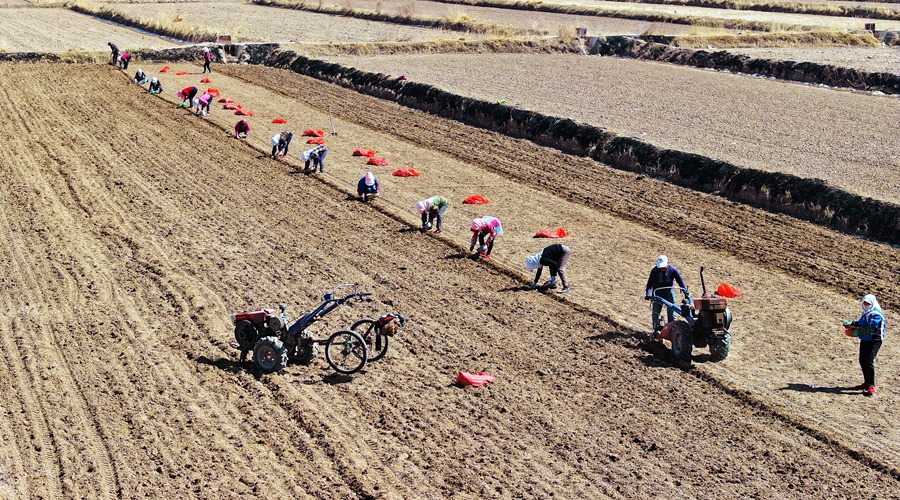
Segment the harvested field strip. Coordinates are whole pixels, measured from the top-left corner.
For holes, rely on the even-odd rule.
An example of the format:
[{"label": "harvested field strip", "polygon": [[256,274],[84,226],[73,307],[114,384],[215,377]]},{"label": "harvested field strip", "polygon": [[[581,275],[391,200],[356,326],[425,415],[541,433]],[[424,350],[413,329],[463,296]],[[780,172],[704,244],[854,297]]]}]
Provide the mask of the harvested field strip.
[{"label": "harvested field strip", "polygon": [[459,96],[425,84],[398,81],[385,76],[288,53],[274,54],[266,64],[339,84],[405,105],[455,119],[491,130],[496,130],[606,162],[620,168],[664,177],[674,182],[704,191],[714,191],[741,201],[779,211],[890,243],[900,243],[900,206],[859,196],[828,185],[821,181],[801,178],[794,175],[753,170],[694,154],[662,149],[636,139],[621,136],[595,126],[579,124],[571,120],[552,117],[531,111],[514,109],[504,105]]},{"label": "harvested field strip", "polygon": [[544,31],[520,29],[510,26],[502,26],[462,20],[458,21],[421,16],[407,16],[395,14],[383,13],[343,7],[327,6],[317,6],[300,2],[273,0],[252,0],[251,3],[256,5],[313,12],[321,14],[352,17],[374,21],[398,24],[428,27],[455,31],[507,36],[516,36],[539,35],[548,34]]},{"label": "harvested field strip", "polygon": [[787,33],[752,33],[737,35],[722,34],[718,35],[674,36],[668,37],[646,36],[641,38],[645,40],[661,43],[677,47],[698,48],[705,49],[711,46],[718,50],[739,47],[808,47],[812,48],[831,47],[881,47],[882,43],[870,33],[850,33],[827,31],[821,32]]},{"label": "harvested field strip", "polygon": [[[496,39],[456,41],[396,42],[304,45],[302,49],[304,53],[314,55],[357,55],[362,56],[412,54],[446,54],[450,53],[463,54],[500,53],[535,53],[539,54],[560,53],[581,54],[581,46],[577,41],[567,42],[557,39],[526,40]],[[295,47],[287,44],[280,46],[289,50]],[[262,57],[256,62],[261,62],[266,58]]]},{"label": "harvested field strip", "polygon": [[[784,13],[805,14],[892,20],[900,20],[900,11],[877,6],[855,5],[838,5],[823,3],[770,2],[747,0],[641,0],[641,3],[726,9]],[[605,0],[615,2],[630,2],[633,0]]]},{"label": "harvested field strip", "polygon": [[[104,400],[117,455],[131,467],[123,490],[134,495],[287,496],[480,496],[530,494],[543,498],[563,490],[575,496],[677,496],[687,488],[701,496],[748,496],[760,491],[812,495],[819,491],[857,497],[872,490],[893,492],[896,480],[875,470],[859,482],[860,464],[842,451],[822,444],[709,388],[709,384],[606,339],[619,336],[619,327],[537,294],[500,292],[523,283],[463,259],[449,258],[446,242],[399,230],[396,220],[348,201],[329,184],[292,175],[285,164],[261,159],[222,131],[151,97],[108,69],[85,67],[73,73],[71,90],[91,85],[97,93],[61,94],[71,107],[39,101],[59,67],[15,69],[17,74],[46,86],[17,89],[14,98],[79,140],[55,151],[40,168],[43,175],[78,170],[77,190],[54,183],[74,224],[64,226],[37,214],[14,224],[8,237],[23,238],[32,248],[29,265],[41,273],[53,260],[87,259],[99,290],[120,289],[124,293],[96,303],[109,310],[130,312],[127,323],[114,314],[87,345],[63,347],[71,358],[85,360],[76,376],[89,380],[106,371]],[[386,360],[348,383],[332,383],[321,363],[259,378],[235,363],[227,312],[287,298],[293,312],[306,309],[325,288],[339,280],[357,281],[378,293],[379,302],[357,304],[324,328],[335,328],[358,316],[398,309],[409,314],[410,325]],[[456,369],[486,369],[498,375],[499,383],[478,391],[447,387]],[[83,120],[103,104],[122,111],[115,120]],[[349,115],[370,113],[353,101],[329,100]],[[159,364],[177,369],[175,380],[153,377]],[[28,137],[27,123],[10,123],[11,137]],[[694,463],[673,482],[669,463]],[[868,411],[890,412],[890,393]],[[145,416],[130,430],[117,415]],[[130,341],[135,330],[152,345],[148,350]],[[404,125],[429,131],[430,116]],[[43,301],[61,300],[53,286],[43,289]],[[45,241],[63,233],[58,256]],[[345,160],[339,175],[350,176],[358,169]],[[69,245],[75,238],[88,240],[81,253]],[[28,141],[7,154],[29,155]],[[370,450],[390,471],[370,465]],[[363,141],[381,136],[361,134],[341,139]],[[17,188],[6,181],[0,188],[7,197]],[[73,317],[86,317],[87,309],[73,305]],[[164,443],[151,440],[160,433],[177,437]],[[78,485],[92,480],[83,474],[68,479]],[[716,422],[715,429],[683,422]],[[35,226],[46,229],[49,239],[33,233]],[[422,301],[422,290],[430,290],[434,301]],[[88,333],[74,323],[72,337]],[[414,196],[411,190],[396,189],[397,196]],[[25,188],[20,197],[42,198]],[[248,85],[242,91],[255,95],[260,89]]]},{"label": "harvested field strip", "polygon": [[[759,31],[771,31],[773,26],[771,22],[753,21],[738,19],[727,19],[703,16],[688,16],[672,14],[661,12],[638,12],[631,10],[616,10],[611,8],[575,5],[551,4],[539,2],[531,2],[500,0],[431,0],[445,3],[452,4],[546,12],[574,15],[589,15],[605,17],[689,25],[728,29]],[[824,26],[791,24],[779,25],[779,30],[786,31],[819,31]]]},{"label": "harvested field strip", "polygon": [[216,40],[216,33],[208,31],[204,28],[196,26],[184,27],[174,27],[165,25],[158,22],[132,17],[107,7],[95,7],[74,3],[69,4],[69,8],[76,12],[97,17],[143,30],[148,32],[166,36],[192,43],[211,42]]},{"label": "harvested field strip", "polygon": [[[629,337],[645,322],[643,316],[633,317],[629,300],[611,302],[608,298],[642,286],[643,268],[640,262],[642,252],[664,239],[655,233],[610,220],[608,215],[558,202],[551,186],[522,187],[521,180],[535,176],[534,171],[543,171],[546,176],[568,179],[557,168],[565,159],[557,161],[539,147],[533,152],[507,139],[485,135],[449,121],[447,130],[432,117],[387,103],[378,106],[372,99],[319,83],[313,84],[305,78],[263,68],[246,68],[252,75],[246,85],[224,82],[241,101],[258,103],[255,107],[261,116],[281,114],[291,117],[302,117],[305,124],[328,123],[327,115],[279,96],[279,91],[291,96],[302,94],[302,100],[317,102],[320,110],[333,103],[342,102],[344,116],[370,123],[372,128],[385,129],[384,115],[397,118],[390,128],[408,131],[403,138],[430,148],[455,144],[462,152],[443,157],[402,144],[386,135],[336,120],[340,135],[328,138],[332,151],[326,177],[307,178],[309,183],[320,180],[341,190],[341,198],[359,177],[359,161],[334,153],[351,151],[349,146],[358,141],[379,145],[387,155],[402,165],[412,162],[426,174],[412,185],[404,186],[404,181],[381,177],[389,197],[379,201],[377,207],[385,206],[403,226],[417,224],[408,207],[423,193],[448,193],[454,199],[474,186],[490,187],[498,207],[486,207],[512,225],[495,253],[495,270],[511,277],[520,277],[519,272],[507,268],[510,262],[515,270],[522,254],[539,248],[527,228],[537,226],[547,215],[564,218],[577,235],[572,243],[578,250],[578,264],[573,264],[572,274],[578,273],[577,293],[566,298],[584,306],[596,318],[616,318],[614,322],[630,326],[616,328],[616,334],[602,337],[606,342]],[[798,303],[834,304],[842,301],[816,286],[807,286],[791,278],[755,269],[753,279],[738,270],[745,266],[719,253],[723,247],[710,246],[713,253],[692,246],[665,244],[675,255],[689,256],[691,270],[698,261],[712,266],[709,272],[718,275],[725,272],[754,292],[740,303],[743,335],[733,363],[703,366],[736,387],[748,388],[792,414],[798,413],[796,395],[775,389],[783,387],[781,379],[794,380],[795,372],[810,376],[810,369],[819,377],[828,377],[829,361],[809,362],[810,357],[830,356],[843,345],[841,339],[827,333],[831,328],[826,320],[805,324],[808,319],[795,323],[783,317]],[[856,439],[846,434],[846,414],[854,414],[853,402],[841,399],[827,401],[828,408],[823,408],[816,402],[821,395],[810,395],[809,403],[815,408],[798,420],[778,415],[800,428],[810,421],[813,428],[827,428],[829,433],[806,429],[813,437],[825,439],[826,435],[842,435],[845,443],[856,443]],[[658,206],[657,200],[670,194],[645,184],[644,194],[622,193],[633,204],[643,197],[649,206],[657,205],[658,216],[645,212],[644,217],[664,221],[710,217],[705,221],[696,220],[697,227],[718,227],[725,211],[709,206],[685,210]],[[507,165],[513,171],[523,165],[535,165],[534,169],[509,180],[467,167],[456,158],[466,157],[466,146],[476,137],[490,144],[495,156],[485,157],[483,162]],[[892,450],[895,433],[875,443],[858,445],[867,451],[861,453],[853,451],[857,445],[843,445],[843,449],[881,471],[892,471],[892,456],[885,457],[886,450]],[[822,342],[821,352],[784,352],[782,342],[791,343],[797,336]],[[768,320],[773,314],[796,326],[782,333],[753,334],[767,331]],[[465,221],[485,208],[453,207],[454,219]],[[262,137],[251,141],[266,152],[265,139],[277,129],[262,119]],[[225,129],[234,121],[231,115],[215,113],[210,118]],[[817,246],[831,241],[828,230],[810,236]],[[572,184],[582,182],[589,190],[592,184],[589,172],[586,179],[571,177]],[[757,210],[742,212],[741,220],[746,223],[758,215]],[[251,82],[268,81],[276,93],[254,86]],[[622,189],[620,185],[607,186],[604,181],[598,188],[604,192]],[[840,312],[819,311],[822,318],[840,316]],[[684,206],[690,202],[685,199],[672,203],[673,207]],[[759,223],[761,231],[778,225]],[[432,134],[422,136],[422,130],[436,128]],[[458,239],[452,251],[461,250]],[[888,360],[887,373],[895,368]],[[687,193],[686,198],[697,197],[697,193]],[[452,227],[460,228],[464,225],[455,222]],[[527,204],[520,203],[522,199],[533,200]],[[757,373],[767,374],[761,381]],[[873,416],[858,415],[863,420]],[[519,288],[504,292],[523,291]]]}]

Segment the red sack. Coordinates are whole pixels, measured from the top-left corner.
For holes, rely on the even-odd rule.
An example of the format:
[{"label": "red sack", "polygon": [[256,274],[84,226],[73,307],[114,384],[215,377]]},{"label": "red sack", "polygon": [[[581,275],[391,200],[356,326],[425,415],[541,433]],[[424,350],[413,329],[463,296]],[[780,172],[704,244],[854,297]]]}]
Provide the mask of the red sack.
[{"label": "red sack", "polygon": [[717,290],[717,294],[723,297],[730,298],[736,298],[742,296],[742,292],[738,289],[728,284],[720,284]]},{"label": "red sack", "polygon": [[546,229],[540,231],[534,235],[534,238],[565,238],[571,234],[563,228],[558,228],[555,230]]},{"label": "red sack", "polygon": [[366,164],[368,165],[383,166],[388,166],[388,160],[384,158],[377,158],[373,156],[369,158]]},{"label": "red sack", "polygon": [[486,204],[490,201],[480,195],[474,195],[467,198],[462,202],[465,204]]},{"label": "red sack", "polygon": [[250,111],[242,109],[237,109],[235,113],[235,115],[249,116],[254,116],[254,113]]},{"label": "red sack", "polygon": [[325,134],[323,130],[319,130],[313,129],[309,128],[311,129],[307,129],[303,132],[302,136],[319,137],[323,137]]},{"label": "red sack", "polygon": [[457,377],[456,382],[462,386],[470,386],[479,387],[494,382],[495,378],[489,374],[484,372],[480,372],[475,374],[459,371]]},{"label": "red sack", "polygon": [[353,153],[352,156],[357,156],[374,157],[376,153],[374,150],[367,150],[356,148]]},{"label": "red sack", "polygon": [[312,138],[307,141],[307,144],[316,144],[320,145],[325,144],[325,139],[323,138]]},{"label": "red sack", "polygon": [[184,71],[186,72],[176,72],[176,75],[179,76],[183,76],[188,74],[188,72]]},{"label": "red sack", "polygon": [[234,101],[234,99],[230,98],[221,98],[217,101],[220,103],[233,103]]},{"label": "red sack", "polygon": [[280,124],[284,124],[287,123],[285,119],[281,118],[277,118],[273,119],[272,123]]},{"label": "red sack", "polygon": [[208,78],[205,78],[201,79],[200,83],[211,83],[211,80]]},{"label": "red sack", "polygon": [[210,95],[214,97],[218,97],[220,96],[220,92],[218,89],[212,88],[208,88],[207,91]]},{"label": "red sack", "polygon": [[232,103],[228,103],[223,106],[223,109],[230,110],[238,110],[239,108],[239,106]]},{"label": "red sack", "polygon": [[170,67],[168,66],[164,66],[160,71],[160,73],[168,73],[170,71]]},{"label": "red sack", "polygon": [[418,172],[411,168],[409,169],[400,169],[392,173],[392,176],[409,177],[419,177],[420,175]]}]

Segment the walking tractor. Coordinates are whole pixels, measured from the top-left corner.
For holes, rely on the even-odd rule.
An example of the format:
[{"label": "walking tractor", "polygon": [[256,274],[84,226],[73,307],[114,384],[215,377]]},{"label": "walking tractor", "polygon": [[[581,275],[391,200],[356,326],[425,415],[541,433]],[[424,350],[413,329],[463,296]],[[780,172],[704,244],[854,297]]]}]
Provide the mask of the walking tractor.
[{"label": "walking tractor", "polygon": [[[317,356],[319,345],[324,345],[326,361],[337,373],[354,374],[363,369],[369,360],[378,360],[386,354],[389,337],[406,322],[403,317],[397,314],[386,315],[378,320],[364,319],[356,322],[351,329],[337,331],[325,339],[315,339],[307,328],[340,306],[352,300],[372,295],[365,291],[356,291],[356,284],[343,284],[335,287],[332,292],[324,295],[322,303],[292,324],[284,303],[279,306],[280,312],[265,308],[233,314],[232,319],[235,326],[234,335],[237,346],[241,351],[240,363],[244,362],[248,353],[252,351],[254,363],[262,373],[278,372],[290,362],[309,365]],[[337,297],[338,292],[350,288],[352,293]],[[358,334],[355,329],[361,330]]]},{"label": "walking tractor", "polygon": [[[715,361],[724,360],[728,355],[731,343],[731,334],[729,330],[733,316],[727,306],[727,299],[719,294],[707,292],[703,273],[705,268],[701,267],[700,275],[703,292],[702,298],[692,300],[686,293],[680,307],[655,294],[650,298],[653,302],[661,304],[680,318],[666,324],[660,331],[654,334],[653,340],[670,340],[672,352],[677,361],[690,362],[693,347],[701,348],[709,346],[711,359]],[[676,290],[687,292],[679,287],[671,287]]]}]

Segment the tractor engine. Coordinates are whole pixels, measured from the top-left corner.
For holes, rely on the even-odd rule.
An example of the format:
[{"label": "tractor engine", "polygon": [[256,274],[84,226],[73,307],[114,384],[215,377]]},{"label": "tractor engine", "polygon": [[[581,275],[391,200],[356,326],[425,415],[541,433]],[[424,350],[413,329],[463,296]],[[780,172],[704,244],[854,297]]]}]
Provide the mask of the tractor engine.
[{"label": "tractor engine", "polygon": [[727,306],[727,298],[718,296],[705,296],[694,300],[694,307],[697,312],[697,324],[700,329],[711,332],[715,335],[724,335],[729,327],[732,319],[731,313]]}]

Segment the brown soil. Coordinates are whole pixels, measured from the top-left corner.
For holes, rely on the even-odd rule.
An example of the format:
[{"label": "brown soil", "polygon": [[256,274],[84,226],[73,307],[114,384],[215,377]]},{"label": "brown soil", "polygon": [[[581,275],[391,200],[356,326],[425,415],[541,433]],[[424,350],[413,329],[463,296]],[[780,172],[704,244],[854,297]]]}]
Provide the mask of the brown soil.
[{"label": "brown soil", "polygon": [[107,42],[113,41],[122,50],[141,48],[169,48],[177,45],[164,39],[98,20],[61,8],[21,8],[0,11],[0,49],[9,52],[24,52],[33,51],[63,53],[69,51],[93,51],[108,50]]},{"label": "brown soil", "polygon": [[[339,43],[393,41],[414,41],[467,38],[478,39],[478,35],[467,33],[400,25],[286,9],[243,4],[227,3],[146,4],[115,4],[110,7],[131,16],[157,21],[178,27],[195,26],[215,32],[231,34],[234,39],[243,41]],[[177,24],[171,21],[179,15],[183,20]]]},{"label": "brown soil", "polygon": [[[19,496],[90,497],[120,496],[419,497],[567,496],[582,497],[725,497],[768,495],[861,497],[898,494],[896,344],[887,342],[881,356],[883,392],[872,400],[827,389],[857,382],[851,342],[837,336],[835,322],[854,313],[854,299],[779,270],[794,258],[763,242],[772,264],[757,264],[647,227],[662,216],[648,213],[643,225],[511,180],[480,164],[518,151],[520,165],[568,175],[558,153],[453,124],[276,70],[234,68],[261,86],[214,74],[213,85],[257,111],[251,147],[226,135],[235,117],[217,108],[209,120],[188,115],[169,98],[155,99],[109,67],[36,65],[0,67],[1,105],[10,139],[3,149],[0,261],[5,263],[0,371],[0,487]],[[411,319],[387,356],[350,381],[332,376],[322,361],[262,377],[235,362],[228,313],[285,300],[297,316],[334,283],[359,282],[377,296],[327,318],[318,335],[346,326],[355,318],[399,310]],[[659,250],[669,251],[686,270],[705,262],[712,275],[746,287],[749,296],[733,305],[740,321],[732,359],[683,372],[634,347],[629,326],[643,323],[640,279]],[[894,251],[645,179],[635,189],[658,189],[666,199],[743,214],[751,241],[757,225],[788,232],[782,243],[819,245],[819,262],[855,276],[860,247],[876,265]],[[545,244],[528,238],[535,228],[559,222],[573,230],[572,300],[521,291],[520,257]],[[295,129],[326,126],[328,104],[338,116],[325,177],[296,176],[296,166],[263,158],[276,112]],[[495,201],[488,209],[508,221],[493,262],[480,264],[459,257],[468,217],[483,210],[463,207],[455,200],[476,189]],[[363,168],[348,152],[362,146],[378,148],[397,165],[415,165],[424,177],[402,180],[381,174],[388,197],[370,208],[344,198]],[[414,219],[410,202],[439,190],[454,198],[446,238],[401,231]],[[481,389],[460,389],[450,385],[458,369],[496,374],[497,383]],[[465,136],[492,144],[484,157],[448,154]],[[166,95],[200,75],[165,77]],[[849,262],[837,264],[831,244],[841,245]],[[69,85],[60,87],[49,77],[65,70]],[[628,187],[610,171],[609,190]],[[771,329],[772,316],[797,327]],[[871,281],[895,291],[898,283],[871,277]],[[861,450],[873,460],[853,458],[851,450]],[[724,392],[716,379],[741,389]],[[766,376],[773,389],[754,388]],[[637,206],[650,201],[635,192]],[[773,350],[785,356],[762,359]]]},{"label": "brown soil", "polygon": [[894,74],[900,74],[900,47],[863,48],[843,47],[815,48],[805,47],[803,48],[742,48],[728,49],[729,52],[747,54],[755,58],[782,60],[804,61],[853,68],[868,72],[884,72]]},{"label": "brown soil", "polygon": [[507,100],[510,105],[604,127],[625,135],[640,138],[656,145],[722,159],[745,167],[789,173],[808,178],[821,178],[834,185],[867,196],[900,204],[900,148],[890,116],[900,115],[900,104],[895,97],[874,96],[664,64],[624,59],[570,55],[494,54],[464,55],[447,54],[361,57],[327,57],[332,61],[374,72],[407,76],[410,80],[431,84],[454,93],[490,101]]}]

